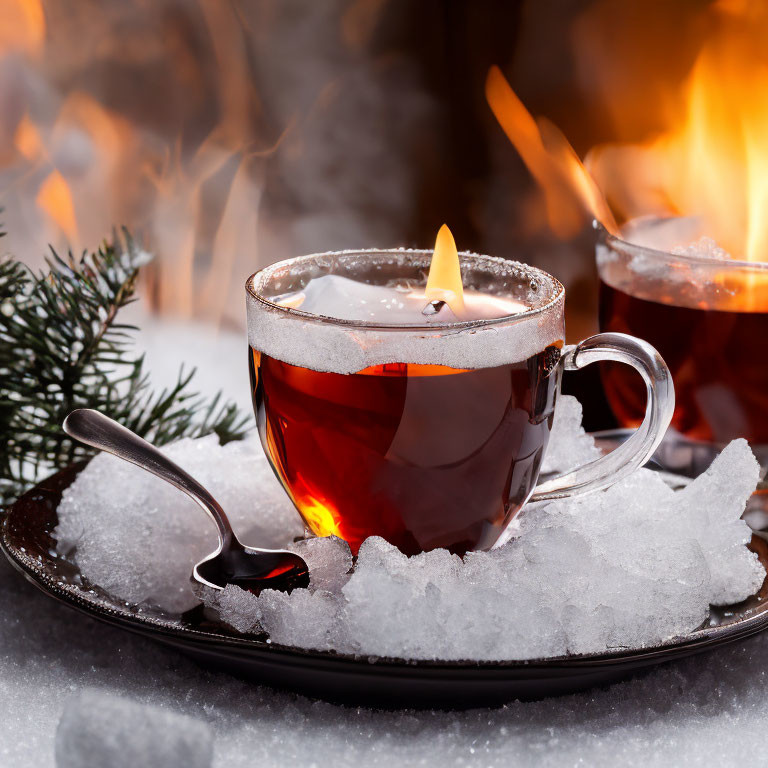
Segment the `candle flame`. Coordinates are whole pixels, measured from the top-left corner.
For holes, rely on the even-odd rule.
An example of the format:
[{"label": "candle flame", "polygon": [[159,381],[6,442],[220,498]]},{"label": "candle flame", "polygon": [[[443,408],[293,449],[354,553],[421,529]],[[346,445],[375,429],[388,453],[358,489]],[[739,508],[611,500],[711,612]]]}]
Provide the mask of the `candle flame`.
[{"label": "candle flame", "polygon": [[425,297],[428,302],[443,301],[447,303],[455,316],[460,317],[464,311],[464,297],[460,266],[457,249],[453,235],[447,225],[443,224],[438,232],[429,272],[425,293]]}]

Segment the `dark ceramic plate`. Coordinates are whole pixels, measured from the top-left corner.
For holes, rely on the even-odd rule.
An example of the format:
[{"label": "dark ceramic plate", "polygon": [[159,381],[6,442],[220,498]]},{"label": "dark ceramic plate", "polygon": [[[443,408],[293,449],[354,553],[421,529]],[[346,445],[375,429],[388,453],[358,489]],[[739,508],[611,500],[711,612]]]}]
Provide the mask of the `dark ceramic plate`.
[{"label": "dark ceramic plate", "polygon": [[[57,524],[56,510],[63,490],[68,487],[85,464],[79,464],[56,474],[24,495],[9,509],[1,524],[0,545],[12,564],[45,593],[89,615],[173,647],[197,659],[200,663],[219,667],[259,682],[328,700],[350,704],[395,707],[463,708],[496,705],[515,699],[527,700],[574,692],[615,681],[652,666],[709,650],[756,633],[768,627],[768,580],[758,595],[740,604],[714,612],[704,627],[655,647],[527,661],[485,662],[440,662],[361,657],[309,651],[267,643],[267,639],[241,635],[207,619],[199,608],[180,616],[128,605],[83,578],[72,559],[57,553],[51,534]],[[768,544],[755,534],[752,545],[764,564],[768,566]]]}]

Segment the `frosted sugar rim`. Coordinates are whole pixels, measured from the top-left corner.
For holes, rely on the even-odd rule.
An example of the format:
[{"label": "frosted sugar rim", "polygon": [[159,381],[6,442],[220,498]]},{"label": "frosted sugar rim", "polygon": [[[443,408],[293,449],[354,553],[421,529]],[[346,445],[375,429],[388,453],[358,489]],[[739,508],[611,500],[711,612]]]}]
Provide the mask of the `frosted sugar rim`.
[{"label": "frosted sugar rim", "polygon": [[[627,256],[642,256],[661,266],[672,264],[688,264],[721,272],[728,271],[744,270],[752,272],[768,272],[768,261],[749,261],[734,258],[724,259],[716,259],[706,256],[700,256],[684,253],[675,253],[662,247],[657,247],[647,244],[650,240],[652,228],[656,225],[662,225],[670,221],[690,222],[692,231],[698,233],[690,235],[690,240],[696,239],[699,231],[692,229],[696,220],[692,217],[659,217],[647,216],[630,220],[622,229],[621,236],[611,234],[599,223],[595,222],[594,227],[598,231],[601,241],[611,249]],[[632,238],[640,240],[636,243]]]},{"label": "frosted sugar rim", "polygon": [[555,278],[540,269],[514,261],[464,252],[459,254],[464,268],[478,269],[486,276],[533,282],[547,292],[542,303],[518,314],[497,318],[419,326],[344,320],[306,312],[274,304],[260,292],[277,271],[325,268],[336,260],[367,258],[373,263],[376,257],[392,262],[428,267],[431,251],[404,249],[370,249],[308,255],[276,263],[252,275],[246,282],[246,296],[249,344],[252,348],[287,363],[323,372],[354,373],[371,366],[397,362],[404,363],[441,365],[457,368],[484,368],[524,361],[551,345],[564,341],[564,288]]},{"label": "frosted sugar rim", "polygon": [[[673,243],[684,245],[695,240],[701,234],[700,223],[695,217],[642,217],[628,222],[622,230],[621,237],[611,235],[600,226],[596,227],[599,234],[595,253],[599,277],[603,283],[636,298],[663,304],[691,309],[701,309],[704,304],[713,312],[728,311],[763,312],[768,273],[768,263],[672,252]],[[758,297],[759,301],[752,302],[750,297]],[[658,243],[656,248],[647,243]],[[737,297],[745,297],[743,303]]]}]

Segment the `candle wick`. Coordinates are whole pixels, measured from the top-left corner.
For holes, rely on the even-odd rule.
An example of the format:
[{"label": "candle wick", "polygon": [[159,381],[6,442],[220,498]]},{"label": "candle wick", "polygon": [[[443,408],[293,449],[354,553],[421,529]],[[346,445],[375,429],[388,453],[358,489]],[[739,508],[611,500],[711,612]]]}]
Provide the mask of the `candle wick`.
[{"label": "candle wick", "polygon": [[422,315],[431,315],[438,314],[447,303],[443,300],[434,300],[427,303],[427,304],[422,311]]}]

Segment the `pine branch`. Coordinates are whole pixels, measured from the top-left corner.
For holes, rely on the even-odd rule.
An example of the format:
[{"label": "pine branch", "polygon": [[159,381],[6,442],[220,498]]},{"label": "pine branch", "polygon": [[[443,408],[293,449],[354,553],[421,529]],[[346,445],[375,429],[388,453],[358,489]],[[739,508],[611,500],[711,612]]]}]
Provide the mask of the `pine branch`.
[{"label": "pine branch", "polygon": [[133,334],[137,328],[117,322],[120,310],[133,301],[139,269],[148,259],[126,232],[94,253],[62,258],[53,249],[48,260],[49,272],[36,274],[11,257],[0,261],[0,432],[5,437],[0,447],[0,503],[9,503],[41,476],[92,454],[93,450],[69,439],[60,427],[68,412],[81,406],[98,409],[159,446],[183,437],[217,433],[223,442],[243,437],[247,418],[231,403],[223,403],[220,393],[208,401],[190,390],[194,371],[180,371],[176,386],[158,393],[151,389],[142,356],[133,355]]}]

